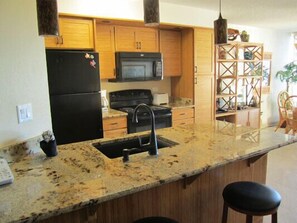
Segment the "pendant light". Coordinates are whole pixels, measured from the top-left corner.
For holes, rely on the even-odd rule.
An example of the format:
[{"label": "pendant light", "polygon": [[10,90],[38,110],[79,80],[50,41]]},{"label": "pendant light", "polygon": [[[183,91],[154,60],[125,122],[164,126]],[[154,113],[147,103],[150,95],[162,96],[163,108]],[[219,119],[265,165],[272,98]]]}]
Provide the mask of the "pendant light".
[{"label": "pendant light", "polygon": [[57,0],[36,0],[37,8],[37,9],[38,31],[40,36],[57,36],[59,35],[58,14],[57,4]]},{"label": "pendant light", "polygon": [[227,20],[222,18],[221,11],[221,0],[220,1],[220,12],[219,17],[218,19],[214,21],[214,30],[215,44],[218,44],[227,43]]},{"label": "pendant light", "polygon": [[146,26],[158,26],[160,22],[159,13],[159,0],[143,0],[144,18],[145,27]]}]

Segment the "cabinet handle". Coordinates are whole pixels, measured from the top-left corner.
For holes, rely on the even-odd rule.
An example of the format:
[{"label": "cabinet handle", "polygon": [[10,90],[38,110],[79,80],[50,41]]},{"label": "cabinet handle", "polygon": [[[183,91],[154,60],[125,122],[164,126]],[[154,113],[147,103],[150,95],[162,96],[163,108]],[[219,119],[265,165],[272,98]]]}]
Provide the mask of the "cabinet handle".
[{"label": "cabinet handle", "polygon": [[118,125],[118,123],[112,123],[109,125]]},{"label": "cabinet handle", "polygon": [[194,80],[194,84],[197,84],[197,77],[195,77]]},{"label": "cabinet handle", "polygon": [[61,34],[60,38],[61,36],[61,44],[63,44],[63,36]]},{"label": "cabinet handle", "polygon": [[60,44],[59,43],[59,37],[60,39],[59,35],[57,38],[56,36],[56,45]]},{"label": "cabinet handle", "polygon": [[141,49],[142,48],[141,43],[140,41],[139,43],[140,47],[138,48]]},{"label": "cabinet handle", "polygon": [[183,116],[187,113],[180,113],[180,116]]},{"label": "cabinet handle", "polygon": [[138,47],[139,43],[137,41],[136,43],[136,49],[140,49]]},{"label": "cabinet handle", "polygon": [[113,76],[116,76],[116,69],[114,67],[113,72]]},{"label": "cabinet handle", "polygon": [[196,67],[198,66],[194,66],[194,73],[197,73],[198,68]]}]

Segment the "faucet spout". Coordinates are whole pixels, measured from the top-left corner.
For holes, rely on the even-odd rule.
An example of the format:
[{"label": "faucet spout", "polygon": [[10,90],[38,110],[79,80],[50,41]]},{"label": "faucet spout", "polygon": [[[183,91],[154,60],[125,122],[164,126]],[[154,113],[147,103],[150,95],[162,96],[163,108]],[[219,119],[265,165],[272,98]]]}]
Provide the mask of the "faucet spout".
[{"label": "faucet spout", "polygon": [[156,134],[155,129],[155,116],[153,110],[147,105],[142,103],[137,106],[134,111],[132,121],[137,123],[138,121],[137,115],[137,111],[142,107],[148,111],[151,119],[151,131],[150,136],[149,145],[145,145],[148,147],[148,151],[149,155],[158,155],[158,147]]}]

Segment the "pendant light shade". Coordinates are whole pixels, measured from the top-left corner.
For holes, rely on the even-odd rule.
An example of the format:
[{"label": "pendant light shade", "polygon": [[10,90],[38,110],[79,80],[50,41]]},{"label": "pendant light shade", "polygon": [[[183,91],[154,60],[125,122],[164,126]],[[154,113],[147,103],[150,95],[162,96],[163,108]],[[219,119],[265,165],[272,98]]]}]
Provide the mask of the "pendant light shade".
[{"label": "pendant light shade", "polygon": [[214,21],[214,34],[215,44],[218,44],[227,43],[227,20],[222,18],[221,11],[221,0],[220,1],[220,12],[219,17],[218,19]]},{"label": "pendant light shade", "polygon": [[160,22],[159,11],[159,0],[143,0],[144,16],[144,20],[145,26],[158,26]]},{"label": "pendant light shade", "polygon": [[40,36],[57,36],[59,35],[58,14],[57,4],[57,0],[36,0],[37,6],[37,11],[38,27],[38,31]]}]

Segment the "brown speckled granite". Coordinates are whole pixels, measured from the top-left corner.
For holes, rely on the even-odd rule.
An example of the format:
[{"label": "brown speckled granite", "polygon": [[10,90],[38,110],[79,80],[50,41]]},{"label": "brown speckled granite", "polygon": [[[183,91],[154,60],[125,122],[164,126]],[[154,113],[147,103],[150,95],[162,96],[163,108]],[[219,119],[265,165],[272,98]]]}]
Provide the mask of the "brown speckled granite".
[{"label": "brown speckled granite", "polygon": [[[263,130],[259,131],[252,131],[248,128],[235,128],[234,125],[216,121],[213,125],[192,125],[175,128],[169,128],[157,130],[158,135],[179,143],[176,147],[160,149],[158,157],[149,156],[146,152],[130,156],[130,160],[127,164],[122,162],[121,158],[108,159],[90,145],[95,142],[106,141],[103,139],[65,145],[58,147],[59,152],[58,156],[48,159],[41,150],[37,153],[14,153],[10,155],[10,166],[15,177],[15,183],[0,187],[0,195],[1,199],[0,208],[0,222],[13,222],[34,221],[77,209],[87,205],[98,203],[157,186],[161,184],[178,180],[240,159],[244,159],[268,152],[271,150],[297,141],[295,137]],[[6,152],[0,151],[0,156]]]},{"label": "brown speckled granite", "polygon": [[184,98],[180,98],[170,97],[169,102],[169,104],[168,105],[164,105],[165,107],[169,107],[173,109],[192,107],[194,107],[194,105],[192,99]]},{"label": "brown speckled granite", "polygon": [[103,119],[106,118],[111,118],[116,117],[127,116],[127,113],[112,109],[108,109],[107,111],[102,112],[102,115]]}]

